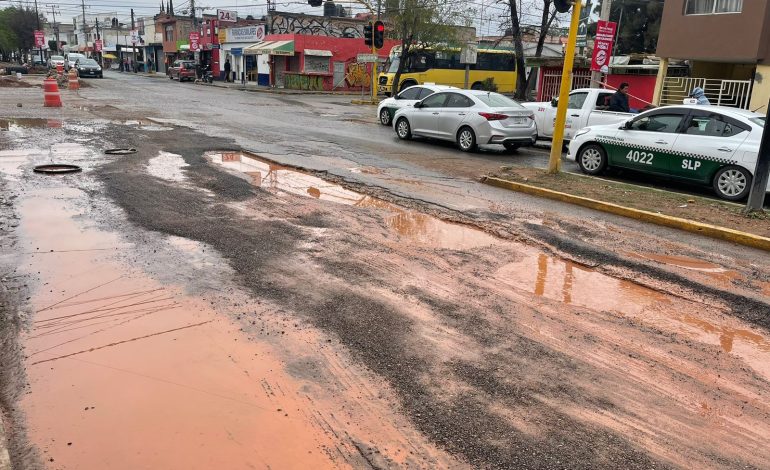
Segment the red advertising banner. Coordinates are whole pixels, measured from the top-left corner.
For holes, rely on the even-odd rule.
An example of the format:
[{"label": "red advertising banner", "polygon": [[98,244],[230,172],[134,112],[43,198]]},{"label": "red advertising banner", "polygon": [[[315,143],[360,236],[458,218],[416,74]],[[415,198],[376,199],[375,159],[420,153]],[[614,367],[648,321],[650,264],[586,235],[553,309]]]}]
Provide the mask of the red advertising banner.
[{"label": "red advertising banner", "polygon": [[609,66],[616,32],[617,24],[614,22],[599,20],[597,24],[597,29],[595,39],[591,68],[592,71],[607,73],[609,72]]},{"label": "red advertising banner", "polygon": [[189,50],[193,52],[196,51],[200,50],[200,34],[197,32],[190,32],[189,37]]},{"label": "red advertising banner", "polygon": [[35,30],[34,33],[35,47],[38,48],[43,48],[45,45],[45,35],[44,31],[39,30]]},{"label": "red advertising banner", "polygon": [[103,44],[102,40],[95,40],[94,43],[94,51],[97,52],[102,52]]}]

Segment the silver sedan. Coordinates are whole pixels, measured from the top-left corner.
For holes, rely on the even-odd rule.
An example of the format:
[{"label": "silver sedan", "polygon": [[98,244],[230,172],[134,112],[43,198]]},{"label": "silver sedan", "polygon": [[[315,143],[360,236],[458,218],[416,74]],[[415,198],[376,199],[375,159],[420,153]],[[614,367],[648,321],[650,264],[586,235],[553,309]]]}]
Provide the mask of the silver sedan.
[{"label": "silver sedan", "polygon": [[393,118],[393,126],[399,138],[406,139],[417,136],[454,141],[462,151],[470,152],[476,149],[478,145],[497,144],[502,145],[509,150],[515,150],[522,146],[534,145],[537,133],[533,112],[525,108],[515,101],[498,93],[475,90],[453,90],[436,93],[418,102],[412,107],[399,110]]}]

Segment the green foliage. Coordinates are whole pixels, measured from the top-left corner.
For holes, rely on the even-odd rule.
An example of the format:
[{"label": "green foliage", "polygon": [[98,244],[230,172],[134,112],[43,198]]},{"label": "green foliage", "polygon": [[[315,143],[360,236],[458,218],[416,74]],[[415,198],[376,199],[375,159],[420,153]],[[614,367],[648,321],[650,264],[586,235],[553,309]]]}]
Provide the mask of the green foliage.
[{"label": "green foliage", "polygon": [[[13,6],[6,8],[0,9],[0,53],[7,54],[13,51],[24,51],[34,49],[34,32],[37,28],[38,24],[38,19],[35,14],[34,9]],[[46,22],[42,15],[39,19],[41,26]]]},{"label": "green foliage", "polygon": [[494,78],[490,77],[488,77],[481,82],[481,88],[485,91],[496,92],[498,91],[498,87],[496,83],[494,82]]},{"label": "green foliage", "polygon": [[[664,5],[663,1],[631,0],[614,1],[611,8],[610,21],[620,22],[620,29],[617,41],[616,54],[621,55],[636,53],[654,53],[656,49]],[[588,35],[594,35],[596,30],[596,24],[591,24],[588,29]],[[597,4],[594,11],[599,11],[603,0],[594,0]]]}]

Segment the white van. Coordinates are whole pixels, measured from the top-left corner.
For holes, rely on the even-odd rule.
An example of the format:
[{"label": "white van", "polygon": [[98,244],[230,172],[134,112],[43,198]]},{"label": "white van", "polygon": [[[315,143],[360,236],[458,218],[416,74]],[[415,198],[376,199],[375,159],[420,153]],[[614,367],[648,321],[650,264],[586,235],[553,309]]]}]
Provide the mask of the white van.
[{"label": "white van", "polygon": [[65,61],[64,65],[66,70],[68,70],[73,67],[74,67],[77,61],[82,59],[86,59],[86,56],[84,54],[76,53],[66,53],[65,56]]}]

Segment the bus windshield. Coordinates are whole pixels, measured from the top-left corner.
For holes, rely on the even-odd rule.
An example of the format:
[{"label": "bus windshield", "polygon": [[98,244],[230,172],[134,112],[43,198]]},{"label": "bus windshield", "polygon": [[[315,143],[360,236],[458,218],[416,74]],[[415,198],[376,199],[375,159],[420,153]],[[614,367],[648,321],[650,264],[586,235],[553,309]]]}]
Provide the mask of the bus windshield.
[{"label": "bus windshield", "polygon": [[388,73],[397,73],[400,61],[400,58],[396,57],[391,59],[390,68],[389,66]]}]

